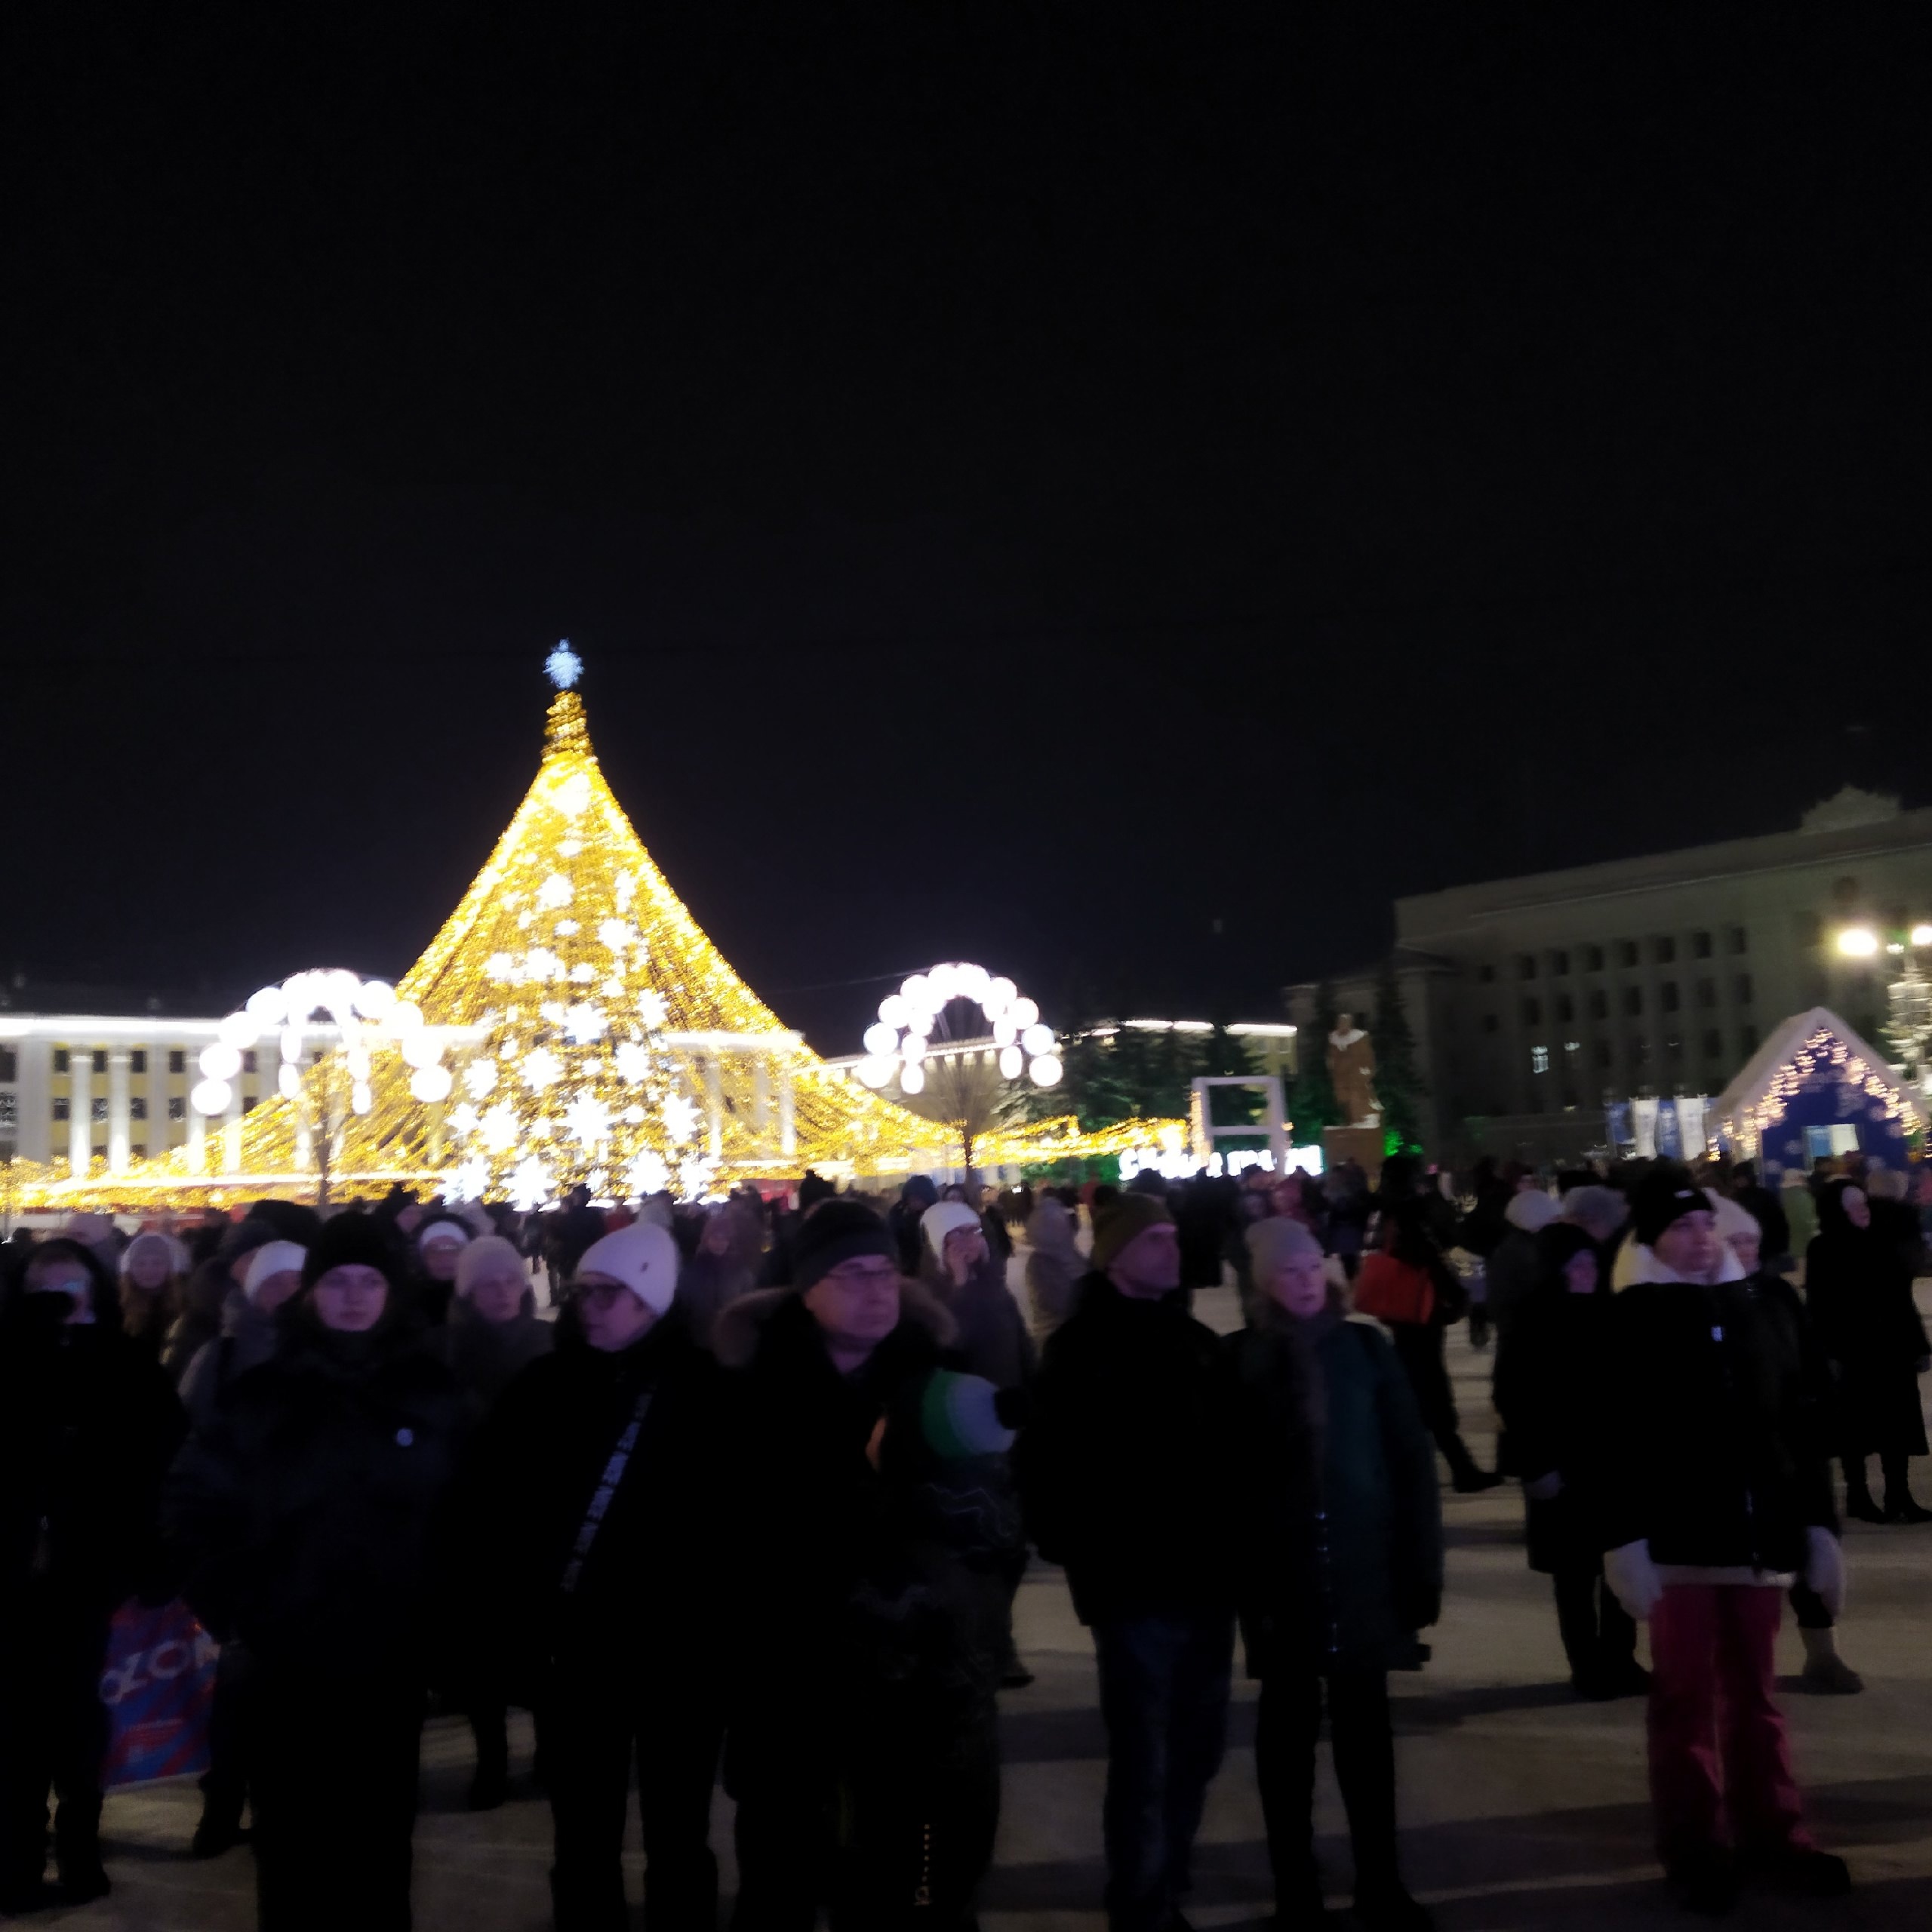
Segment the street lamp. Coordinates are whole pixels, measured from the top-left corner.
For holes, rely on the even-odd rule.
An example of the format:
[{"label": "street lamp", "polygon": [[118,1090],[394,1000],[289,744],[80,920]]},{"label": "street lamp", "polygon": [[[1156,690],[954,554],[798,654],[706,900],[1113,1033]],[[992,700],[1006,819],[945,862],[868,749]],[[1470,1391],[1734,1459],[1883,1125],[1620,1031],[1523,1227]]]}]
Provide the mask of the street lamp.
[{"label": "street lamp", "polygon": [[[1877,935],[1871,928],[1865,927],[1852,927],[1842,929],[1837,936],[1837,949],[1841,954],[1849,958],[1866,958],[1875,956],[1879,950],[1879,941]],[[1932,940],[1932,928],[1919,929],[1925,931],[1928,942]]]}]

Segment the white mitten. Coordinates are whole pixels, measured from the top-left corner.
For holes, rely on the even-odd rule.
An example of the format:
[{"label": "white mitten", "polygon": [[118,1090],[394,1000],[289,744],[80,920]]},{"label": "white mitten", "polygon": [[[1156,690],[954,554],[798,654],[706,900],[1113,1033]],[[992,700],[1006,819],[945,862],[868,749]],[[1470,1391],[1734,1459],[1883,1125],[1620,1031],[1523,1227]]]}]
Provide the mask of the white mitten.
[{"label": "white mitten", "polygon": [[1606,1553],[1603,1561],[1606,1580],[1626,1613],[1638,1622],[1647,1621],[1660,1600],[1664,1586],[1651,1558],[1647,1541],[1641,1539]]},{"label": "white mitten", "polygon": [[1807,1530],[1807,1557],[1804,1572],[1804,1582],[1820,1599],[1835,1620],[1841,1614],[1846,1593],[1846,1573],[1839,1540],[1827,1529],[1814,1524]]}]

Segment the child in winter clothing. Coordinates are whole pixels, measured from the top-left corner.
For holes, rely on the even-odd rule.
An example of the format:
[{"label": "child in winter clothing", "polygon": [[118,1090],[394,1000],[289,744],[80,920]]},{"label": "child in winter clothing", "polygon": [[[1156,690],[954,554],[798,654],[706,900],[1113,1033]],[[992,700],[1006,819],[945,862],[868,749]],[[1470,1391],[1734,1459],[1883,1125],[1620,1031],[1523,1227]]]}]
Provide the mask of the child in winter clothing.
[{"label": "child in winter clothing", "polygon": [[1834,1613],[1841,1601],[1844,1578],[1814,1372],[1801,1329],[1780,1306],[1748,1287],[1737,1259],[1718,1237],[1712,1199],[1680,1168],[1657,1167],[1633,1192],[1632,1240],[1620,1257],[1611,1371],[1624,1424],[1607,1457],[1602,1540],[1609,1581],[1629,1614],[1651,1625],[1653,1677],[1648,1723],[1651,1788],[1660,1856],[1667,1872],[1693,1909],[1727,1911],[1746,1863],[1807,1896],[1835,1896],[1849,1887],[1847,1867],[1812,1842],[1792,1770],[1784,1724],[1773,1699],[1773,1652],[1783,1592],[1801,1574]]}]

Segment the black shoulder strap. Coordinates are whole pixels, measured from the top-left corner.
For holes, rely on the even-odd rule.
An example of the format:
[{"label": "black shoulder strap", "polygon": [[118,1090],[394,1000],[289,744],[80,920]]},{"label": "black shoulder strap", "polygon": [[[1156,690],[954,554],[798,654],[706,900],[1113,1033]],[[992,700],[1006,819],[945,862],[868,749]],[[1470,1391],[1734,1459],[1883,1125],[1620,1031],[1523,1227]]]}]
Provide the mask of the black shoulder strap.
[{"label": "black shoulder strap", "polygon": [[617,1442],[601,1474],[560,1582],[564,1593],[573,1593],[579,1583],[585,1561],[633,1453],[651,1404],[652,1392],[648,1386],[638,1396],[631,1417]]}]

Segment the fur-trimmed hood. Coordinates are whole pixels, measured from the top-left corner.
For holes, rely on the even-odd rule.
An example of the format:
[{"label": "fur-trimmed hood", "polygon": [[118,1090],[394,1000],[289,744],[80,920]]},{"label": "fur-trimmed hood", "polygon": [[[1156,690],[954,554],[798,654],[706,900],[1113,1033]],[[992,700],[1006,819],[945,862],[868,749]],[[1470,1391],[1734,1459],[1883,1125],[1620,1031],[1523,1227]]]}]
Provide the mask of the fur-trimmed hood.
[{"label": "fur-trimmed hood", "polygon": [[[1683,1279],[1665,1266],[1650,1247],[1632,1240],[1626,1241],[1617,1254],[1611,1284],[1618,1291],[1641,1283],[1680,1283]],[[1720,1264],[1713,1281],[1726,1282],[1745,1279],[1745,1272],[1727,1241],[1719,1239]]]},{"label": "fur-trimmed hood", "polygon": [[[765,1323],[778,1308],[794,1297],[796,1291],[789,1287],[758,1290],[733,1300],[718,1312],[712,1333],[712,1349],[717,1361],[727,1369],[748,1367],[755,1356]],[[957,1340],[958,1324],[954,1316],[921,1282],[903,1278],[900,1284],[901,1321],[913,1321],[926,1328],[941,1349],[951,1348]]]}]

